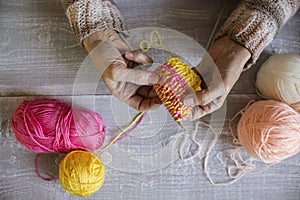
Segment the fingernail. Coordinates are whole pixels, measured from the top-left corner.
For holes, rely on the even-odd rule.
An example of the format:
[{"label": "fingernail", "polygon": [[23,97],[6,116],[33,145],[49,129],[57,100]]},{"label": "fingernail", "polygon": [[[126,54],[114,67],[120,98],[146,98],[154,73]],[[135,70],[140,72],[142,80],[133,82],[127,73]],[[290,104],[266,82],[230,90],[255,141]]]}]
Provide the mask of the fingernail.
[{"label": "fingernail", "polygon": [[149,78],[148,82],[151,84],[157,84],[159,80],[159,76],[157,74],[153,73],[149,76]]},{"label": "fingernail", "polygon": [[127,59],[132,59],[133,57],[133,53],[129,52],[125,52],[127,53],[125,54]]},{"label": "fingernail", "polygon": [[187,96],[186,98],[185,96],[184,103],[186,105],[194,105],[195,104],[194,97],[192,96]]},{"label": "fingernail", "polygon": [[158,109],[159,108],[161,104],[154,104],[151,109],[152,110]]}]

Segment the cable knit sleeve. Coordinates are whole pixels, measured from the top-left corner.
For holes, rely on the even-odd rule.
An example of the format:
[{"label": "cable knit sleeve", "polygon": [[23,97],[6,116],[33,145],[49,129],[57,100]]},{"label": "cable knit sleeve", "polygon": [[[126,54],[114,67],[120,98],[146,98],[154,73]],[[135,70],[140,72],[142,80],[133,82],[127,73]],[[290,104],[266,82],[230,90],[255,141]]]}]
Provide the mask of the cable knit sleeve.
[{"label": "cable knit sleeve", "polygon": [[107,29],[113,29],[119,32],[125,31],[126,29],[124,21],[119,11],[116,7],[111,1],[105,0],[61,0],[67,16],[69,20],[70,25],[73,31],[78,42],[83,44],[83,40],[95,32]]},{"label": "cable knit sleeve", "polygon": [[270,44],[274,37],[280,29],[289,18],[295,14],[298,9],[300,4],[300,0],[242,0],[238,6],[232,13],[214,39],[217,39],[227,35],[237,42],[245,47],[250,51],[252,56],[245,67],[249,67],[254,64],[265,47]]}]

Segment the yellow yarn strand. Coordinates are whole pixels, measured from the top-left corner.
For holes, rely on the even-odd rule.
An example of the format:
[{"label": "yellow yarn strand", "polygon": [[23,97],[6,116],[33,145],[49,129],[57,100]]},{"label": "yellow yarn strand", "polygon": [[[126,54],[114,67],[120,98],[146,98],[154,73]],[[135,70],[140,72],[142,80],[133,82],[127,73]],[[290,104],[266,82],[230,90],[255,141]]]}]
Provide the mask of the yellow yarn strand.
[{"label": "yellow yarn strand", "polygon": [[[160,47],[167,50],[168,54],[172,57],[174,57],[174,56],[171,52],[169,47],[163,44],[160,34],[155,30],[150,33],[150,38],[149,42],[148,40],[142,40],[140,43],[140,49],[145,52],[148,52],[151,47]],[[158,41],[156,42],[158,43],[154,43],[154,37],[156,37]]]},{"label": "yellow yarn strand", "polygon": [[125,133],[141,119],[145,113],[144,112],[140,112],[132,121],[129,125],[116,136],[112,141],[99,151],[97,155],[98,157],[107,149],[114,143]]}]

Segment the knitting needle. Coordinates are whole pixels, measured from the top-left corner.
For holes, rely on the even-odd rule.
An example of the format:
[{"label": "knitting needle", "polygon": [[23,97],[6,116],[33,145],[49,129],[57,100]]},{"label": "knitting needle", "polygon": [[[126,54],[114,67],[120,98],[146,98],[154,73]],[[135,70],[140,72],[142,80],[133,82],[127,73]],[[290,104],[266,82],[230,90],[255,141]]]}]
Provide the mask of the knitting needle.
[{"label": "knitting needle", "polygon": [[181,122],[176,121],[176,122],[182,129],[183,130],[185,131],[186,130],[183,126]]}]

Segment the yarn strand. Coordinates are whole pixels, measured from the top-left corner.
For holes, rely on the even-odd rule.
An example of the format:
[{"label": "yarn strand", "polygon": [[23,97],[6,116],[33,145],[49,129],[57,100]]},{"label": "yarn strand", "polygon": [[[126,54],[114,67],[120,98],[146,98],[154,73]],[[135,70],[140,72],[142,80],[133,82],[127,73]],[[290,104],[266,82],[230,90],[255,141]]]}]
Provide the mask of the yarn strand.
[{"label": "yarn strand", "polygon": [[[195,125],[195,128],[191,135],[188,135],[185,129],[184,135],[183,133],[184,138],[179,148],[179,156],[181,160],[189,160],[193,159],[199,155],[201,151],[201,147],[202,147],[199,143],[195,138],[198,131],[199,126],[200,122],[199,120]],[[195,153],[188,157],[184,157],[182,152],[183,152],[184,145],[187,143],[187,137],[190,137],[193,143],[197,146],[196,149]],[[190,144],[189,147],[191,146]]]},{"label": "yarn strand", "polygon": [[229,124],[228,124],[230,132],[233,138],[234,138],[233,143],[236,144],[241,145],[238,139],[234,133],[233,129],[232,128],[232,122],[241,114],[253,103],[256,101],[254,100],[252,100],[248,102],[245,108],[242,109],[235,114],[232,118],[231,120],[230,118]]},{"label": "yarn strand", "polygon": [[59,180],[59,178],[46,178],[43,176],[41,174],[39,170],[39,166],[38,162],[40,155],[40,154],[39,152],[36,156],[35,161],[35,167],[36,173],[38,176],[40,178],[45,181],[49,181],[48,182]]},{"label": "yarn strand", "polygon": [[[172,53],[169,47],[163,44],[162,39],[159,33],[157,33],[159,32],[155,30],[150,33],[150,38],[149,42],[148,40],[142,40],[140,43],[140,49],[145,52],[148,52],[149,51],[151,47],[160,47],[167,50],[168,54],[172,57],[175,57]],[[156,36],[158,41],[157,42],[159,43],[154,43],[154,36]],[[146,47],[143,46],[145,45]]]},{"label": "yarn strand", "polygon": [[[123,139],[125,137],[137,127],[142,121],[146,115],[146,113],[144,112],[140,112],[132,121],[127,127],[123,130],[108,144],[97,153],[97,157],[98,157],[113,144],[119,140]],[[125,136],[124,134],[131,128],[132,128]]]}]

